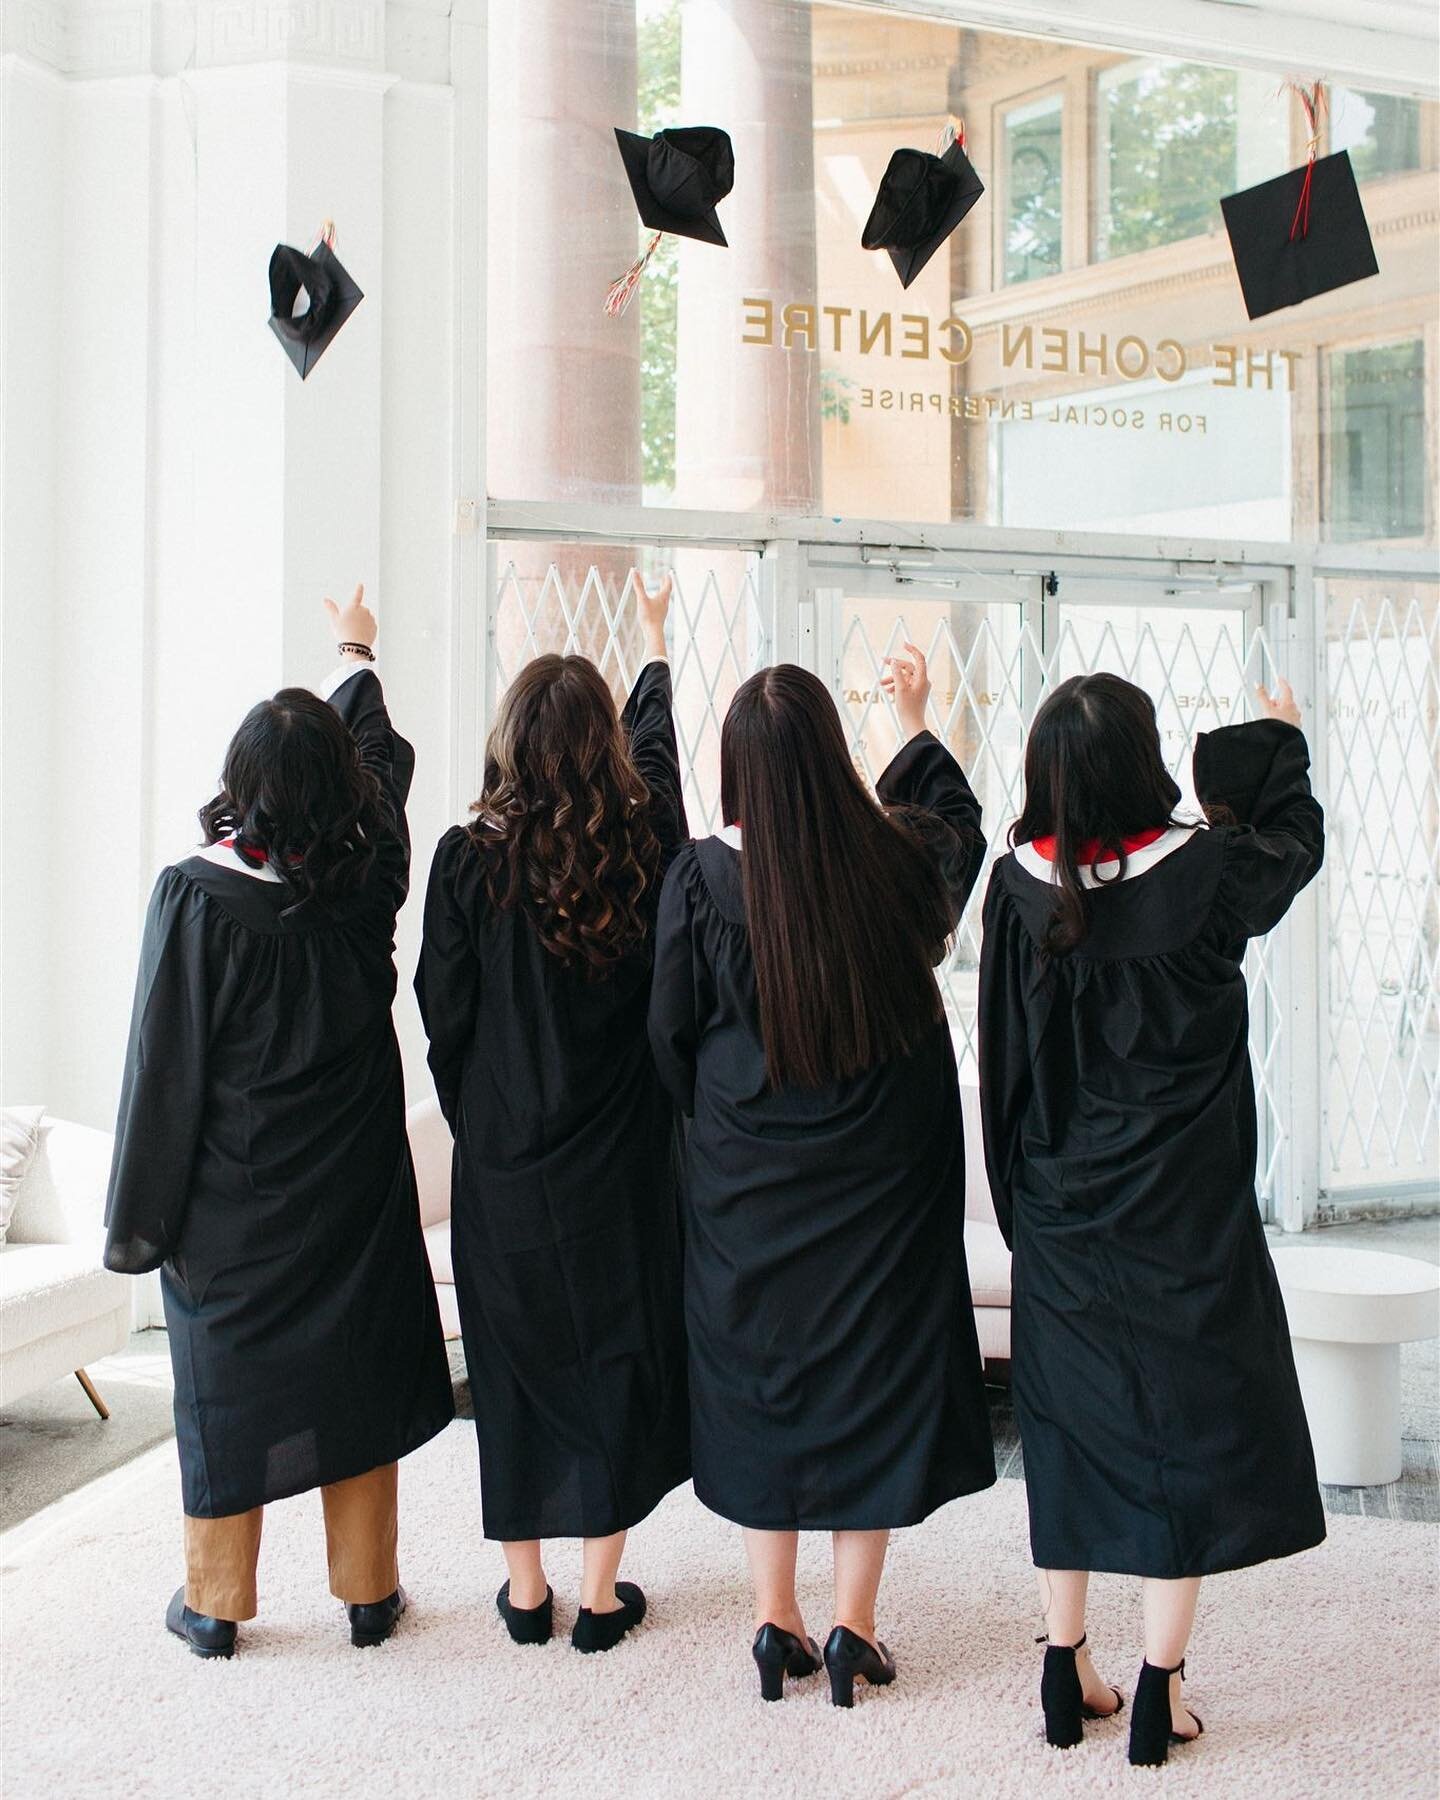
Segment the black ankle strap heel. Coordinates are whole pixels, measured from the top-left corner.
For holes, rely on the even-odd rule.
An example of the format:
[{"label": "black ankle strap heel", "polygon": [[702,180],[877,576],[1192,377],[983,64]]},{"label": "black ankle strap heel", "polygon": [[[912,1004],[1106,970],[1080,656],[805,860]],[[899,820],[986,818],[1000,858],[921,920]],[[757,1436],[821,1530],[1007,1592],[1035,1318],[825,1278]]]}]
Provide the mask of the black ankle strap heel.
[{"label": "black ankle strap heel", "polygon": [[1045,1718],[1046,1740],[1054,1748],[1071,1748],[1083,1741],[1083,1721],[1114,1717],[1124,1706],[1124,1697],[1118,1688],[1110,1687],[1117,1704],[1109,1713],[1099,1713],[1083,1701],[1083,1690],[1076,1664],[1076,1656],[1087,1645],[1087,1633],[1073,1646],[1052,1645],[1044,1634],[1035,1641],[1046,1645],[1041,1687],[1041,1703]]},{"label": "black ankle strap heel", "polygon": [[1057,1748],[1072,1748],[1083,1740],[1083,1692],[1076,1666],[1076,1653],[1085,1643],[1084,1635],[1075,1646],[1052,1645],[1045,1636],[1036,1641],[1046,1644],[1041,1683],[1041,1699],[1047,1744]]},{"label": "black ankle strap heel", "polygon": [[762,1700],[779,1702],[783,1697],[786,1674],[795,1680],[818,1673],[822,1663],[821,1654],[813,1639],[803,1639],[771,1623],[766,1623],[758,1631],[751,1651],[759,1672]]},{"label": "black ankle strap heel", "polygon": [[1157,1766],[1167,1763],[1169,1746],[1190,1743],[1204,1731],[1203,1722],[1192,1712],[1189,1716],[1194,1720],[1196,1731],[1193,1736],[1173,1731],[1170,1697],[1170,1678],[1177,1673],[1184,1679],[1185,1663],[1184,1658],[1176,1668],[1160,1668],[1143,1661],[1134,1698],[1129,1745],[1129,1760],[1132,1765]]}]

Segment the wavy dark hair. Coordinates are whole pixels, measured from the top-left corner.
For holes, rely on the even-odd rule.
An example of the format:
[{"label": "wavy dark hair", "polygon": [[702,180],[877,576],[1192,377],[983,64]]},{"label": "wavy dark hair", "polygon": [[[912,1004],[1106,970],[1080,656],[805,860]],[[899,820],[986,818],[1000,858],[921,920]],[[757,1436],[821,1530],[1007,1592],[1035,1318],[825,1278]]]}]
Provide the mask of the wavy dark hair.
[{"label": "wavy dark hair", "polygon": [[738,688],[724,722],[721,746],[722,813],[743,830],[742,884],[768,1078],[772,1087],[816,1087],[851,1077],[885,1058],[911,1053],[943,1015],[933,964],[950,931],[946,892],[934,862],[906,827],[888,815],[866,790],[852,762],[832,695],[814,674],[784,663],[756,673]]},{"label": "wavy dark hair", "polygon": [[[1154,703],[1145,691],[1115,674],[1098,673],[1065,680],[1040,706],[1025,746],[1025,806],[1010,832],[1012,846],[1046,836],[1055,839],[1056,903],[1042,946],[1048,954],[1062,957],[1082,942],[1088,928],[1088,900],[1082,877],[1081,847],[1095,844],[1088,867],[1096,883],[1122,880],[1128,864],[1122,840],[1147,830],[1179,823],[1173,816],[1182,792],[1164,765]],[[1102,878],[1097,864],[1114,860],[1114,873]]]},{"label": "wavy dark hair", "polygon": [[653,924],[640,903],[657,878],[661,848],[649,820],[649,790],[633,761],[609,686],[588,657],[548,654],[523,667],[503,698],[487,744],[482,794],[471,808],[470,839],[483,866],[485,888],[495,907],[523,912],[547,952],[591,978],[605,974],[643,943]]},{"label": "wavy dark hair", "polygon": [[265,862],[291,891],[294,905],[312,899],[331,906],[362,887],[373,865],[383,821],[383,797],[375,776],[363,766],[355,739],[333,708],[306,689],[286,688],[251,708],[235,733],[226,754],[219,793],[198,812],[207,845],[233,836],[239,856],[255,866]]}]

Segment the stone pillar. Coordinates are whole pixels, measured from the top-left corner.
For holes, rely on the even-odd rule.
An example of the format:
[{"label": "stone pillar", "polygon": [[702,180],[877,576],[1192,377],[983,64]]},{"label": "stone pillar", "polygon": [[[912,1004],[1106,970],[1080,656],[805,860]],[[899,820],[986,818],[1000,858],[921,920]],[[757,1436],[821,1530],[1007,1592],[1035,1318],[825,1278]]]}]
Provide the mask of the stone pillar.
[{"label": "stone pillar", "polygon": [[736,157],[735,190],[719,211],[731,247],[727,249],[681,240],[677,364],[676,503],[736,510],[812,511],[820,498],[819,356],[808,349],[755,348],[741,343],[743,298],[769,298],[778,312],[788,302],[816,302],[815,200],[810,19],[807,10],[760,0],[690,0],[683,15],[682,110],[686,123],[723,125],[732,135]]},{"label": "stone pillar", "polygon": [[[636,30],[634,1],[513,0],[489,12],[488,437],[488,486],[496,498],[636,505],[641,499],[639,303],[617,319],[603,312],[604,291],[637,254],[640,227],[612,131],[634,126],[636,106]],[[513,562],[518,586],[537,613],[534,630],[541,649],[560,648],[567,628],[557,594],[543,582],[553,560],[574,608],[593,565],[614,601],[634,558],[629,548],[550,547],[513,542],[498,545],[500,569]],[[507,600],[497,622],[497,649],[511,675],[526,653],[523,622]],[[584,610],[579,647],[599,660],[607,641],[603,616],[591,597]]]}]

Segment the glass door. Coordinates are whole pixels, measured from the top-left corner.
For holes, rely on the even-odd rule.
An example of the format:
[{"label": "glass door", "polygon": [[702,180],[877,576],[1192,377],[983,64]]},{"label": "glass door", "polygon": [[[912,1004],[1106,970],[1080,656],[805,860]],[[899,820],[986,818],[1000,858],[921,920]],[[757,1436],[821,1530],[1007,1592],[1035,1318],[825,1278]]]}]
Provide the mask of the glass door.
[{"label": "glass door", "polygon": [[[856,546],[848,560],[832,548],[811,550],[822,670],[831,681],[859,771],[872,783],[901,742],[895,715],[879,686],[884,658],[909,640],[925,650],[932,675],[931,728],[951,747],[981,798],[990,861],[1005,853],[1010,825],[1021,810],[1025,730],[1046,693],[1072,675],[1110,669],[1143,687],[1155,700],[1163,748],[1183,794],[1182,809],[1196,808],[1190,762],[1198,733],[1253,717],[1252,692],[1258,680],[1273,683],[1278,669],[1263,624],[1264,586],[1257,580],[1175,572],[1174,565],[1140,573],[1079,566],[1023,574],[990,559],[972,562],[930,551],[888,553]],[[1282,988],[1290,975],[1282,938],[1272,937],[1252,947],[1247,958],[1252,1020],[1251,1046],[1261,1130],[1257,1183],[1266,1217],[1287,1178],[1291,1079]],[[975,1020],[981,908],[988,869],[975,889],[941,980],[963,1082],[977,1079]]]}]

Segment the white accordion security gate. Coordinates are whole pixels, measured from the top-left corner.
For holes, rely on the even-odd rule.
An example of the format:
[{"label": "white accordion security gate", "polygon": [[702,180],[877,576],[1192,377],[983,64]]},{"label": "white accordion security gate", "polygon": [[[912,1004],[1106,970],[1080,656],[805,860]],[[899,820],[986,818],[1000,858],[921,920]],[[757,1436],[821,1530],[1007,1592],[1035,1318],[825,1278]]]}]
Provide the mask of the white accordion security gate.
[{"label": "white accordion security gate", "polygon": [[[778,659],[813,667],[833,688],[859,770],[872,782],[900,740],[879,682],[884,657],[908,639],[927,651],[933,680],[931,726],[959,755],[981,799],[993,859],[1019,806],[1024,733],[1046,691],[1068,675],[1106,667],[1135,680],[1154,696],[1167,758],[1188,798],[1190,755],[1197,733],[1249,717],[1254,684],[1288,676],[1305,708],[1319,791],[1331,816],[1326,869],[1279,930],[1249,952],[1253,1058],[1262,1133],[1257,1185],[1266,1215],[1287,1228],[1355,1208],[1426,1205],[1437,1188],[1437,907],[1437,582],[1425,573],[1322,572],[1294,557],[1209,556],[1206,546],[1105,544],[1078,554],[1074,539],[810,521],[514,504],[491,507],[481,679],[486,715],[519,663],[544,650],[590,654],[623,699],[638,653],[629,570],[675,573],[671,655],[689,818],[697,834],[719,826],[719,731],[734,688],[753,670]],[[962,1069],[972,1075],[981,878],[941,978]]]}]

